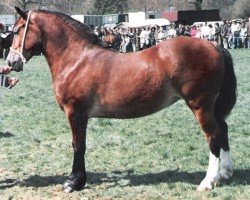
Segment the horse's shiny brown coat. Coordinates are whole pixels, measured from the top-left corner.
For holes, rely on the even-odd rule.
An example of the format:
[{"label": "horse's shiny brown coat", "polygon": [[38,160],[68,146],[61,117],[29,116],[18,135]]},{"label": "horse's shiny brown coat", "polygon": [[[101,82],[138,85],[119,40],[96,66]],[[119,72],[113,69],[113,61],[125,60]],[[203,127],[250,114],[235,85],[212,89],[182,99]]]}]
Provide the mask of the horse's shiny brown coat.
[{"label": "horse's shiny brown coat", "polygon": [[[235,103],[236,99],[235,93],[236,83],[230,55],[224,50],[207,41],[188,37],[180,37],[168,40],[160,44],[140,52],[123,54],[106,49],[97,44],[99,40],[86,25],[81,24],[62,14],[46,11],[34,11],[31,16],[25,43],[24,56],[30,60],[35,50],[39,50],[44,53],[51,71],[56,99],[59,105],[66,114],[71,127],[73,136],[74,160],[72,172],[65,186],[66,190],[80,189],[86,182],[86,177],[84,160],[87,120],[92,117],[122,118],[131,118],[144,116],[158,111],[170,105],[179,99],[182,98],[193,112],[204,131],[212,153],[218,157],[221,148],[229,150],[225,117],[229,114]],[[25,22],[25,13],[18,11],[22,17],[17,22],[14,29],[18,34],[14,40],[12,47],[19,50]],[[12,64],[19,59],[13,51],[8,58],[8,62]]]}]

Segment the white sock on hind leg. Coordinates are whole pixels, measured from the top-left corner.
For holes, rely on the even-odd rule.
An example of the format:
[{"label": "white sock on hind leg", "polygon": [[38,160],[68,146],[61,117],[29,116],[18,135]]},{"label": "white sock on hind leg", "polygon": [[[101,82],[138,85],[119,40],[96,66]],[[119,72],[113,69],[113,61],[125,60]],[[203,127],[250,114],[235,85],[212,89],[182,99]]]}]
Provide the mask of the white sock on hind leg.
[{"label": "white sock on hind leg", "polygon": [[233,172],[233,168],[231,156],[229,151],[225,151],[222,149],[221,148],[220,153],[221,165],[219,175],[220,173],[220,179],[230,179],[228,178],[232,177]]}]

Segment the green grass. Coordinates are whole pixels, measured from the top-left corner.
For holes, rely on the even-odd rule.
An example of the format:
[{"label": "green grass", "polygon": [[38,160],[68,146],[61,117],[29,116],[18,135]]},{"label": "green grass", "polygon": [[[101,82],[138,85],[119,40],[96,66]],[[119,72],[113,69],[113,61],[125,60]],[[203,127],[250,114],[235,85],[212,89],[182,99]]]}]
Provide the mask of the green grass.
[{"label": "green grass", "polygon": [[[169,108],[152,115],[142,118],[130,120],[100,119],[91,119],[88,127],[86,161],[86,166],[88,174],[88,184],[86,189],[68,194],[62,193],[61,186],[71,169],[73,154],[71,146],[71,134],[66,118],[57,105],[54,98],[49,69],[43,57],[35,57],[26,66],[22,74],[12,74],[20,77],[20,81],[16,87],[11,90],[1,89],[2,97],[0,105],[0,199],[144,199],[226,199],[249,199],[250,193],[250,139],[249,135],[250,125],[250,65],[250,51],[244,50],[232,50],[238,82],[238,100],[235,108],[228,119],[231,151],[234,162],[234,175],[231,180],[223,183],[210,192],[199,193],[194,190],[204,177],[207,169],[209,150],[199,127],[192,113],[181,100]],[[5,64],[2,60],[0,64]]]}]

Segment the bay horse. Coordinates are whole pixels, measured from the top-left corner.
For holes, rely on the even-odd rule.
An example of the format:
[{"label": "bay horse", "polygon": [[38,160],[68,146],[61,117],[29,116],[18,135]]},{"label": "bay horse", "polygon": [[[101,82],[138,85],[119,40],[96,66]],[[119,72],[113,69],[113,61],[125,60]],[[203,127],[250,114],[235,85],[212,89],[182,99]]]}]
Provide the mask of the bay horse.
[{"label": "bay horse", "polygon": [[26,60],[30,60],[36,51],[40,51],[46,58],[52,75],[53,87],[57,103],[65,113],[72,131],[72,144],[74,152],[72,171],[64,185],[64,191],[69,192],[82,189],[86,183],[85,160],[84,156],[86,147],[86,131],[88,119],[96,117],[103,118],[115,118],[122,119],[142,117],[156,112],[169,106],[178,100],[182,98],[193,113],[204,132],[210,149],[210,153],[208,169],[205,177],[198,187],[198,191],[210,190],[220,179],[228,179],[232,176],[233,170],[228,141],[228,127],[225,120],[233,108],[236,102],[236,80],[231,56],[228,51],[210,42],[201,39],[186,37],[180,37],[168,40],[143,51],[126,54],[112,51],[104,48],[99,44],[97,37],[88,26],[77,21],[62,13],[38,10],[28,12],[15,8],[21,17],[15,23],[13,31],[15,35],[7,61],[8,65],[15,68],[22,68]]}]

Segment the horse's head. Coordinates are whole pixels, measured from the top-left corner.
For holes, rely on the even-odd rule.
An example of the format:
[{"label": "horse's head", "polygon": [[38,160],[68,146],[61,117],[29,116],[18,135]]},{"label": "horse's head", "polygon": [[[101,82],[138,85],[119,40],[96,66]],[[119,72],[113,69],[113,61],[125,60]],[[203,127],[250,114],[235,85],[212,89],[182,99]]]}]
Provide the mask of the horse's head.
[{"label": "horse's head", "polygon": [[35,16],[34,18],[35,13],[31,12],[31,11],[28,13],[24,11],[17,7],[15,7],[17,12],[20,16],[20,17],[15,24],[13,28],[14,37],[13,40],[8,57],[7,58],[7,64],[13,68],[13,70],[18,72],[23,70],[23,66],[25,62],[29,60],[33,55],[39,51],[41,51],[42,42],[41,37],[41,33],[34,21]]}]

